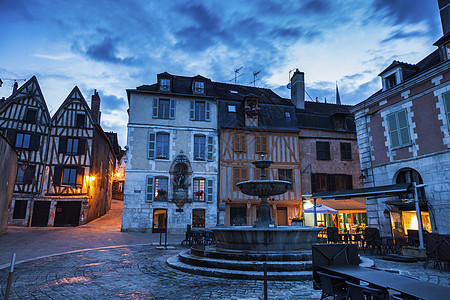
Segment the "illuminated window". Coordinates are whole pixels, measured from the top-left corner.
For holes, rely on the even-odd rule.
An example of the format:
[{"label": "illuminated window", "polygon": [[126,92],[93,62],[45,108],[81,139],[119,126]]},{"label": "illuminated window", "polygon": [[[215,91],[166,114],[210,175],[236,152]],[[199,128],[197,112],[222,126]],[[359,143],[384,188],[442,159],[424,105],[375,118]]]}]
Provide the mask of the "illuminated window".
[{"label": "illuminated window", "polygon": [[205,179],[201,178],[195,178],[193,181],[193,200],[196,201],[205,201]]},{"label": "illuminated window", "polygon": [[167,201],[168,197],[168,178],[166,177],[156,177],[155,180],[155,201]]}]

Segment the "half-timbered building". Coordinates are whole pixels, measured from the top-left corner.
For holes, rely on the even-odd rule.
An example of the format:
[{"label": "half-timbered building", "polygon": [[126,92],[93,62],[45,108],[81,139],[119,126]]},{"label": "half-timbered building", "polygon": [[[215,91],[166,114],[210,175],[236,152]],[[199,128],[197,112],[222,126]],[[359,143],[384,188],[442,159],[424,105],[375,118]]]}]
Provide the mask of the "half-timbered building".
[{"label": "half-timbered building", "polygon": [[269,202],[272,207],[272,216],[278,226],[291,225],[292,219],[301,217],[302,210],[301,185],[299,164],[298,133],[297,123],[294,106],[290,100],[282,98],[268,89],[221,83],[214,83],[214,87],[219,103],[220,157],[220,207],[220,223],[227,225],[252,225],[257,217],[257,207],[260,201],[257,197],[242,194],[236,185],[239,182],[247,180],[260,180],[260,174],[251,162],[263,158],[274,162],[266,172],[267,179],[287,180],[292,182],[292,189],[281,195],[270,198]]},{"label": "half-timbered building", "polygon": [[[9,224],[27,226],[67,226],[83,224],[105,213],[110,208],[111,188],[115,159],[111,144],[99,125],[100,112],[94,115],[76,86],[51,119],[36,77],[33,77],[11,95],[0,107],[0,128],[15,148],[19,155],[12,207],[9,219]],[[99,105],[100,99],[96,91],[91,102]]]},{"label": "half-timbered building", "polygon": [[[14,192],[11,217],[17,217],[11,223],[15,225],[29,225],[28,221],[31,219],[31,214],[36,213],[35,222],[38,222],[41,215],[40,211],[48,207],[46,202],[37,201],[35,205],[35,210],[31,209],[32,204],[37,196],[43,192],[43,184],[45,171],[46,156],[48,145],[48,136],[51,118],[44,98],[36,78],[34,76],[11,95],[3,104],[0,108],[0,129],[14,147],[18,154],[18,159],[17,174],[14,187]],[[36,223],[30,223],[32,226]]]}]

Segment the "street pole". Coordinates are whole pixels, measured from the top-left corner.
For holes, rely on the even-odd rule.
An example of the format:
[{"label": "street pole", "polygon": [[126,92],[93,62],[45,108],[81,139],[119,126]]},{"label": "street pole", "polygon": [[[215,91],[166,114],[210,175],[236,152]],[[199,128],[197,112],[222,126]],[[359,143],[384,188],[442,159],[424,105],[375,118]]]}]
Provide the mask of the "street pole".
[{"label": "street pole", "polygon": [[417,219],[418,221],[418,228],[419,238],[420,248],[424,248],[423,236],[423,232],[421,216],[419,205],[418,194],[418,187],[422,187],[426,185],[420,185],[418,186],[416,182],[413,182],[414,190],[415,206]]},{"label": "street pole", "polygon": [[8,277],[6,289],[5,293],[4,300],[8,300],[9,298],[10,289],[12,284],[13,274],[15,261],[16,255],[16,253],[13,253],[13,255],[11,263],[10,271]]},{"label": "street pole", "polygon": [[317,220],[316,205],[316,198],[314,198],[314,226],[317,226]]}]

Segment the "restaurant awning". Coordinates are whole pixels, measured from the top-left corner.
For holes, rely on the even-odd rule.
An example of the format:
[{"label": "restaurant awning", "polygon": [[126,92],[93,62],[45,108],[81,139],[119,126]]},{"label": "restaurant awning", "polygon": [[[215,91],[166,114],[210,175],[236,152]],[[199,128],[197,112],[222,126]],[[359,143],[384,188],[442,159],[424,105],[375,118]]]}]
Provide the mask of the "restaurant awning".
[{"label": "restaurant awning", "polygon": [[330,199],[324,199],[326,200],[318,199],[316,200],[316,204],[322,204],[330,207],[336,210],[340,211],[361,210],[366,210],[365,203],[365,199],[361,197],[357,198],[345,199],[340,200]]},{"label": "restaurant awning", "polygon": [[312,196],[313,199],[347,199],[357,197],[386,196],[390,196],[395,195],[399,193],[405,193],[413,186],[409,183],[402,183],[404,184],[399,184],[374,187],[348,190],[344,190],[332,192],[322,192],[314,193]]}]

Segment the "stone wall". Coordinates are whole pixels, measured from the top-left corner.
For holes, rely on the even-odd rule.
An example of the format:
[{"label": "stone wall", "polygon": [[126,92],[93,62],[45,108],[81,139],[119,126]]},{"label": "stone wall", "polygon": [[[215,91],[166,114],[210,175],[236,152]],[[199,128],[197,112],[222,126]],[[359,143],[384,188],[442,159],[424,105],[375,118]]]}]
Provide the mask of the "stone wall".
[{"label": "stone wall", "polygon": [[0,155],[2,162],[0,165],[0,233],[6,231],[9,216],[11,207],[15,178],[16,178],[17,160],[17,154],[12,147],[3,136],[4,135],[0,134]]}]

